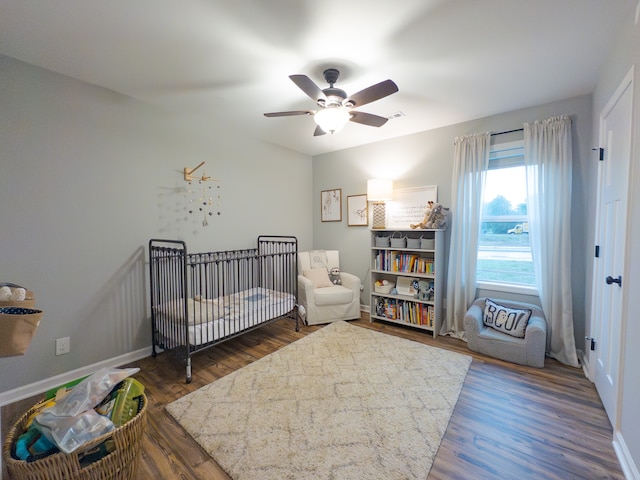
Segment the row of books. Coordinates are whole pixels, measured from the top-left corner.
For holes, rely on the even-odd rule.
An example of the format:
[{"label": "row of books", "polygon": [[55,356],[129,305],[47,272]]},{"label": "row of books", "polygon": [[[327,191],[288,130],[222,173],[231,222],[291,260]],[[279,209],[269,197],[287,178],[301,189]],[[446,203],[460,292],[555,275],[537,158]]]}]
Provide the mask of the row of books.
[{"label": "row of books", "polygon": [[376,315],[388,319],[400,321],[411,324],[432,327],[434,326],[435,316],[434,306],[430,305],[395,299],[379,298],[376,305]]},{"label": "row of books", "polygon": [[433,258],[427,257],[421,257],[420,255],[395,251],[381,251],[376,255],[375,264],[376,269],[394,272],[421,273],[422,274],[435,274],[434,269],[434,263]]}]

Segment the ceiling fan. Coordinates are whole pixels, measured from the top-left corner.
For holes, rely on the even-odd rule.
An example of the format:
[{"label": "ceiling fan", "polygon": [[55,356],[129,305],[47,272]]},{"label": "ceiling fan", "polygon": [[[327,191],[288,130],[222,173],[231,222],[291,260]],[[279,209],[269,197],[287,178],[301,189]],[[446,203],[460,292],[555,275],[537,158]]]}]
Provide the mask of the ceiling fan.
[{"label": "ceiling fan", "polygon": [[392,94],[398,91],[397,85],[391,80],[384,81],[366,88],[348,97],[345,91],[334,86],[339,77],[340,73],[336,68],[328,68],[323,73],[325,81],[329,84],[329,88],[321,89],[307,76],[300,74],[290,75],[289,78],[320,107],[319,110],[303,110],[265,113],[265,117],[274,117],[304,115],[312,115],[317,125],[314,136],[337,132],[349,121],[379,128],[387,122],[388,118],[368,113],[352,110]]}]

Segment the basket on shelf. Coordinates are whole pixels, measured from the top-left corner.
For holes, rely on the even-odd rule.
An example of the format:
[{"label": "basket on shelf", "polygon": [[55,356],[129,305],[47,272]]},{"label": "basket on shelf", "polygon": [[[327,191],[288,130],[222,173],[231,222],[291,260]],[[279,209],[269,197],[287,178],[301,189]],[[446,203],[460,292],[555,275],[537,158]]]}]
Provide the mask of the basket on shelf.
[{"label": "basket on shelf", "polygon": [[[43,402],[34,406],[23,415],[12,428],[6,437],[2,450],[3,459],[9,474],[9,479],[22,480],[129,480],[137,478],[136,474],[141,443],[146,426],[146,419],[147,399],[143,393],[141,408],[137,415],[120,427],[89,442],[70,454],[56,453],[31,462],[19,460],[13,457],[15,443],[24,430],[31,415],[41,407]],[[81,459],[89,452],[95,449],[104,442],[113,439],[113,450],[100,459],[85,465],[81,464]]]},{"label": "basket on shelf", "polygon": [[[400,232],[394,232],[394,234],[390,237],[391,247],[396,248],[405,248],[407,240],[405,236],[404,235],[403,237]],[[395,234],[400,234],[401,236],[396,238]]]},{"label": "basket on shelf", "polygon": [[375,246],[378,247],[385,248],[390,246],[390,240],[389,236],[382,236],[376,235],[375,238]]},{"label": "basket on shelf", "polygon": [[406,241],[407,243],[407,247],[410,248],[416,248],[416,249],[421,247],[421,239],[419,238],[415,238],[407,237]]},{"label": "basket on shelf", "polygon": [[395,284],[391,282],[390,283],[382,285],[377,285],[377,283],[374,287],[376,293],[387,294],[388,294],[392,291],[395,286]]},{"label": "basket on shelf", "polygon": [[431,238],[421,238],[420,241],[420,248],[428,250],[432,250],[435,249],[435,239]]}]

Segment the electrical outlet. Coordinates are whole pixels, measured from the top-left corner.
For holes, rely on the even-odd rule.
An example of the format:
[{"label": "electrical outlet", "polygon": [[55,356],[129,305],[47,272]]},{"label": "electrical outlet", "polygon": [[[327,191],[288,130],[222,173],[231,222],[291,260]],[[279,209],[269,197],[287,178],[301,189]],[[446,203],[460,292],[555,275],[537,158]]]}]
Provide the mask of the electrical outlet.
[{"label": "electrical outlet", "polygon": [[70,352],[70,337],[65,337],[57,339],[56,340],[56,350],[55,352],[56,356],[66,354]]}]

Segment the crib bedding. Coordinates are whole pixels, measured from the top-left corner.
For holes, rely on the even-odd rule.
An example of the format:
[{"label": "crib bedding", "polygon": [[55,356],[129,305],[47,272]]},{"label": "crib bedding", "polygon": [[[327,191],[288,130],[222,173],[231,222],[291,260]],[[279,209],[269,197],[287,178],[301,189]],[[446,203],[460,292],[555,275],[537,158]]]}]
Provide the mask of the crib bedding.
[{"label": "crib bedding", "polygon": [[[295,307],[296,301],[295,296],[291,294],[261,287],[255,287],[250,289],[213,299],[197,296],[187,300],[188,330],[188,345],[201,345],[227,337],[259,324],[267,320],[285,315]],[[183,325],[184,319],[184,305],[181,299],[155,307],[159,318],[163,317],[173,323]],[[178,329],[169,329],[162,333],[174,343],[185,344],[180,338],[182,330]]]}]

